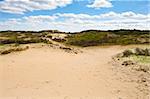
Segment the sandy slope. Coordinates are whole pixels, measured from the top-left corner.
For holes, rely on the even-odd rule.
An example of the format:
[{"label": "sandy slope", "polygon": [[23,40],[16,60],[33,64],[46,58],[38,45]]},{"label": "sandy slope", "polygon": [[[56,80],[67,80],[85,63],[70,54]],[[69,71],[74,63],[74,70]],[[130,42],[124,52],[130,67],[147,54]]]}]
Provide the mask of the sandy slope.
[{"label": "sandy slope", "polygon": [[115,70],[114,72],[110,63],[111,59],[111,55],[112,56],[126,48],[127,47],[121,47],[117,46],[115,47],[96,47],[86,48],[82,49],[83,53],[74,54],[72,53],[68,53],[62,50],[45,47],[39,48],[30,48],[29,50],[21,52],[8,54],[9,55],[0,56],[0,99],[58,99],[115,99],[136,99],[138,92],[136,88],[136,84],[129,82],[123,82],[120,80],[116,79]]}]

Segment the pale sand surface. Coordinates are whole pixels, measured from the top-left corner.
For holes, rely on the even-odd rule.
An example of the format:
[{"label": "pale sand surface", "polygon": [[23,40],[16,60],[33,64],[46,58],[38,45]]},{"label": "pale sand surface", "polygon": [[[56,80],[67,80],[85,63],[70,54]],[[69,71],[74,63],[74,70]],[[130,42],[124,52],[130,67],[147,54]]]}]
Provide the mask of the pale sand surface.
[{"label": "pale sand surface", "polygon": [[115,55],[123,50],[128,48],[132,48],[134,46],[127,46],[123,47],[117,46],[113,46],[109,47],[95,47],[83,48],[83,53],[74,54],[72,53],[68,53],[60,49],[55,49],[47,47],[31,48],[28,50],[11,54],[0,56],[0,99],[136,99],[136,96],[139,94],[136,88],[136,83],[127,82],[123,82],[120,80],[116,79],[115,71],[113,71],[112,66],[109,62],[111,61],[111,56]]}]

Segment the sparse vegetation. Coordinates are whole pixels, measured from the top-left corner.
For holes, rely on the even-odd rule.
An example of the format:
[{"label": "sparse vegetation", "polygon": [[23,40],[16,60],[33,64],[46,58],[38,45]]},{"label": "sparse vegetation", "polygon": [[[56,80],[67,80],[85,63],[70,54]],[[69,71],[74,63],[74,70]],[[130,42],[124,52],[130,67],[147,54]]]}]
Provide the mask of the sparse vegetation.
[{"label": "sparse vegetation", "polygon": [[11,31],[6,31],[4,32],[0,32],[0,44],[22,44],[37,43],[44,42],[44,40],[42,38],[42,34],[41,33],[37,34],[39,33],[24,32],[19,31],[21,32],[15,31],[17,32]]},{"label": "sparse vegetation", "polygon": [[25,47],[17,47],[6,49],[0,51],[0,55],[2,55],[9,54],[9,53],[21,51],[26,50],[30,47],[27,46]]},{"label": "sparse vegetation", "polygon": [[150,56],[143,56],[137,55],[133,55],[129,57],[129,59],[134,60],[137,62],[141,63],[142,64],[150,64]]},{"label": "sparse vegetation", "polygon": [[132,50],[126,50],[123,52],[121,53],[123,54],[119,54],[119,58],[117,55],[117,59],[118,57],[120,62],[121,60],[121,65],[126,66],[132,67],[134,69],[138,71],[148,72],[150,69],[150,54],[149,56],[150,52],[150,49],[146,48],[145,49],[143,48],[144,49],[140,48],[136,48]]},{"label": "sparse vegetation", "polygon": [[1,31],[0,34],[0,45],[5,44],[20,44],[39,43],[45,43],[50,44],[52,43],[48,40],[50,39],[53,40],[57,42],[62,42],[69,45],[81,46],[83,47],[101,45],[119,45],[138,44],[148,44],[150,43],[150,39],[149,31],[133,30],[120,30],[104,31],[92,30],[84,31],[77,33],[68,33],[56,31],[49,30],[47,31],[41,31],[37,32],[33,31]]},{"label": "sparse vegetation", "polygon": [[139,56],[150,56],[150,49],[146,48],[146,49],[139,48],[135,48],[132,52],[132,50],[126,50],[122,52],[122,57],[128,57],[132,55]]}]

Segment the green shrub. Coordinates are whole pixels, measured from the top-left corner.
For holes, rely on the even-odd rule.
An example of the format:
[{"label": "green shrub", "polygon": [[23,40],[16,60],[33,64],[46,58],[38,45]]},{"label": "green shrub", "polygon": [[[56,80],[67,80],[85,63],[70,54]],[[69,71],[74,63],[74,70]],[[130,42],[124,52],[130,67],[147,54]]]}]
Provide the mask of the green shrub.
[{"label": "green shrub", "polygon": [[145,51],[145,56],[150,56],[150,49],[146,48]]},{"label": "green shrub", "polygon": [[135,54],[138,55],[145,55],[145,50],[140,48],[136,48],[135,50]]},{"label": "green shrub", "polygon": [[128,56],[135,54],[130,50],[125,50],[123,53],[123,57],[130,57]]}]

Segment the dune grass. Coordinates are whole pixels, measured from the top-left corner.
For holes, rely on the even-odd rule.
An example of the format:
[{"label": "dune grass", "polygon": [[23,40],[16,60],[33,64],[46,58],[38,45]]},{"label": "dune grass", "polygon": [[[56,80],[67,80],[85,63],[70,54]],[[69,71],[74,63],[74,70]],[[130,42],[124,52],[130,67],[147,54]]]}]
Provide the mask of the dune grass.
[{"label": "dune grass", "polygon": [[23,51],[28,49],[29,47],[28,46],[24,47],[23,47],[17,46],[19,47],[12,47],[5,49],[1,49],[0,51],[0,55],[4,55],[14,52]]},{"label": "dune grass", "polygon": [[146,56],[136,55],[132,55],[128,57],[124,57],[121,59],[126,60],[132,60],[141,64],[149,64],[150,66],[150,56]]}]

